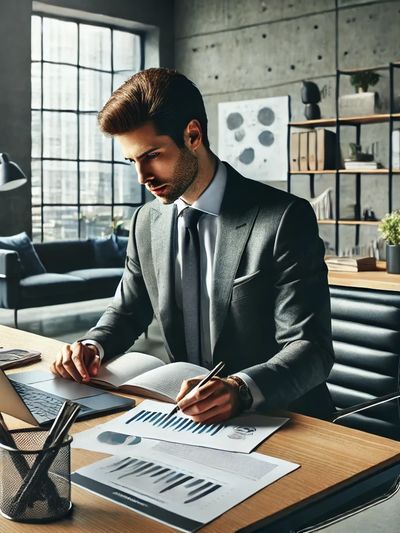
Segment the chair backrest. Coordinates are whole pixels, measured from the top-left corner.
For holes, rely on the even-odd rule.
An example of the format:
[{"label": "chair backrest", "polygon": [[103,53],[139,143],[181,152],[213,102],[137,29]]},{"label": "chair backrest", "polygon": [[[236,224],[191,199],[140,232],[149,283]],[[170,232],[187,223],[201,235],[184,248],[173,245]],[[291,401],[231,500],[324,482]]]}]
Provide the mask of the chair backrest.
[{"label": "chair backrest", "polygon": [[[336,360],[328,380],[328,386],[337,409],[341,409],[379,397],[399,390],[400,368],[400,293],[333,286],[330,289],[331,297],[333,342]],[[340,423],[359,429],[400,440],[400,404],[398,399],[347,417]]]}]

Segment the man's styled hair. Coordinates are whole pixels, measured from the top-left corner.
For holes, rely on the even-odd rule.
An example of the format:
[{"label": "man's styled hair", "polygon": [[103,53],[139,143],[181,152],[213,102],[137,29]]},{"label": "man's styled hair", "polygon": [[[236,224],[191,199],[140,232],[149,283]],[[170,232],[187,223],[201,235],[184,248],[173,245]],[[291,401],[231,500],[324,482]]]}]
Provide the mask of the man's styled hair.
[{"label": "man's styled hair", "polygon": [[151,68],[137,73],[130,78],[117,89],[113,93],[98,115],[98,122],[101,130],[106,134],[115,135],[126,133],[135,129],[147,123],[152,122],[158,134],[170,136],[181,149],[184,145],[183,131],[191,120],[196,119],[200,124],[202,131],[202,140],[204,145],[208,150],[209,146],[207,131],[207,117],[202,96],[196,86],[188,78],[174,70],[163,68]]}]

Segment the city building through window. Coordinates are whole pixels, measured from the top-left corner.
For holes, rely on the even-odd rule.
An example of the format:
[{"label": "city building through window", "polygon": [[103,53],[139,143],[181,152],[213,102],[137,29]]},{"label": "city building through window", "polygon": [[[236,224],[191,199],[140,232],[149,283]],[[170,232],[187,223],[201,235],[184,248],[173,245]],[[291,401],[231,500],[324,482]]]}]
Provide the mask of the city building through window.
[{"label": "city building through window", "polygon": [[142,40],[140,35],[113,27],[97,25],[71,20],[63,20],[34,14],[32,21],[32,192],[33,239],[37,241],[96,237],[109,235],[116,227],[128,229],[130,219],[136,208],[144,202],[145,192],[138,183],[134,167],[126,162],[116,142],[100,133],[97,123],[97,114],[112,92],[133,74],[143,67]]}]

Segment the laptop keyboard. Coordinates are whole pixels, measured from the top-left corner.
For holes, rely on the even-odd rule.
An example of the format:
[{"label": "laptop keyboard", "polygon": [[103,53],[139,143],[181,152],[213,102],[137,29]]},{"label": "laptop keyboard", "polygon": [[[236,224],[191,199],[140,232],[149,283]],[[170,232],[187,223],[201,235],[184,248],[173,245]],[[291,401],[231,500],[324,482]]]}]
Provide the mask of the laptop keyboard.
[{"label": "laptop keyboard", "polygon": [[[33,415],[43,420],[52,420],[55,418],[64,402],[64,399],[55,396],[25,384],[13,381],[14,388],[21,397]],[[85,411],[84,406],[81,406],[81,410]]]}]

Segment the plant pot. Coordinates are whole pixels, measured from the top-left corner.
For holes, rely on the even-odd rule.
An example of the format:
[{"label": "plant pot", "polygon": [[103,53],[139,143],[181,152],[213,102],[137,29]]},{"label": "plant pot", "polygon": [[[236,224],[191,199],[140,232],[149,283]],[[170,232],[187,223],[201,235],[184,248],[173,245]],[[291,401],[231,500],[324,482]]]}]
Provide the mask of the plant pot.
[{"label": "plant pot", "polygon": [[400,274],[400,245],[392,245],[386,244],[386,272],[394,274]]},{"label": "plant pot", "polygon": [[339,97],[339,114],[342,116],[371,115],[378,113],[380,110],[380,106],[378,94],[375,92],[362,92],[360,93],[343,95]]}]

